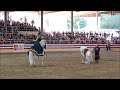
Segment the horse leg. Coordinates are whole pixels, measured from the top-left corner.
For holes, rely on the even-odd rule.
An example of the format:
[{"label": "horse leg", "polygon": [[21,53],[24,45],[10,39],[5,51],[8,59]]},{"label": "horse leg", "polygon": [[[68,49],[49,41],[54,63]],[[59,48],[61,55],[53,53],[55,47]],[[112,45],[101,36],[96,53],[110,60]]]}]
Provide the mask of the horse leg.
[{"label": "horse leg", "polygon": [[88,59],[90,59],[87,55],[86,58],[86,62],[84,63],[89,64],[90,64],[90,60]]},{"label": "horse leg", "polygon": [[33,58],[34,66],[36,66],[37,58],[37,56],[34,52],[33,54]]},{"label": "horse leg", "polygon": [[38,63],[40,66],[40,56],[38,56]]},{"label": "horse leg", "polygon": [[93,63],[94,62],[93,59],[92,53],[90,53],[90,63]]},{"label": "horse leg", "polygon": [[34,62],[33,57],[33,52],[31,51],[29,51],[29,60],[30,66],[33,66]]},{"label": "horse leg", "polygon": [[86,63],[87,59],[86,61],[86,57],[83,53],[82,56],[82,63]]},{"label": "horse leg", "polygon": [[90,57],[86,56],[86,61],[83,63],[87,64],[90,64],[89,58]]},{"label": "horse leg", "polygon": [[82,57],[81,60],[82,58],[82,63],[86,62],[85,61],[85,55],[81,52]]},{"label": "horse leg", "polygon": [[42,64],[44,67],[44,56],[45,55],[41,56],[42,60]]},{"label": "horse leg", "polygon": [[84,58],[82,58],[82,63],[84,63]]},{"label": "horse leg", "polygon": [[87,52],[86,55],[87,64],[88,64],[92,63],[93,59],[92,57],[92,53],[91,52]]},{"label": "horse leg", "polygon": [[83,63],[86,63],[87,61],[85,54],[83,58]]}]

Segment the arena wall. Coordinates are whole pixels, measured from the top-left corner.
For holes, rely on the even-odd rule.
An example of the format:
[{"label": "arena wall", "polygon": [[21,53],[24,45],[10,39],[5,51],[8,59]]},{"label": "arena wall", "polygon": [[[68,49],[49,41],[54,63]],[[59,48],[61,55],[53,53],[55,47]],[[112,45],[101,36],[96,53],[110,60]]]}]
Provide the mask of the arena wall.
[{"label": "arena wall", "polygon": [[[47,44],[47,48],[54,48],[52,49],[57,48],[80,48],[80,46],[87,46],[89,48],[93,48],[98,44]],[[0,49],[13,49],[13,44],[0,44]],[[120,44],[111,44],[111,48],[120,48]],[[28,49],[34,44],[24,44],[24,48],[27,49]],[[106,45],[108,44],[99,44],[101,48],[106,48]]]},{"label": "arena wall", "polygon": [[[47,50],[46,48],[45,52],[54,52],[63,51],[61,52],[66,51],[79,51],[80,46],[84,46],[83,45],[88,47],[89,48],[91,49],[89,50],[93,50],[93,48],[97,45],[95,44],[48,44],[47,46]],[[22,51],[14,51],[14,49],[13,44],[0,44],[0,53],[7,53],[11,54],[12,53],[17,53],[15,52],[19,53],[24,52],[28,52],[30,48],[33,44],[24,44],[24,50]],[[118,44],[111,44],[111,50],[117,52],[115,51],[120,52],[120,45]],[[106,51],[106,44],[100,44],[101,50],[102,51]]]}]

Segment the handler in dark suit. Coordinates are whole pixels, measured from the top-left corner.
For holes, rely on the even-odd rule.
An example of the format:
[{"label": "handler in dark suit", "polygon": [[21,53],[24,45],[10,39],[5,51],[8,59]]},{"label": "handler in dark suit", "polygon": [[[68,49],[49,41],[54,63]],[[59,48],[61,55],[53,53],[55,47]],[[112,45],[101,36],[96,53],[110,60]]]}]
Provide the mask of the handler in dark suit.
[{"label": "handler in dark suit", "polygon": [[[30,50],[35,52],[37,56],[42,55],[44,55],[42,54],[46,52],[43,52],[43,48],[40,44],[40,41],[44,39],[44,38],[41,34],[40,36],[40,32],[39,32],[37,37],[36,40],[33,40],[33,44],[34,44],[31,48]],[[46,43],[44,48],[46,49]],[[28,52],[28,54],[29,54],[29,53]]]},{"label": "handler in dark suit", "polygon": [[100,53],[99,55],[100,49],[99,44],[93,49],[95,53],[95,58],[94,56],[95,62],[96,63],[98,63],[100,59]]},{"label": "handler in dark suit", "polygon": [[37,40],[33,40],[34,45],[35,44],[40,42],[41,40],[41,36],[39,31],[37,38],[35,39]]}]

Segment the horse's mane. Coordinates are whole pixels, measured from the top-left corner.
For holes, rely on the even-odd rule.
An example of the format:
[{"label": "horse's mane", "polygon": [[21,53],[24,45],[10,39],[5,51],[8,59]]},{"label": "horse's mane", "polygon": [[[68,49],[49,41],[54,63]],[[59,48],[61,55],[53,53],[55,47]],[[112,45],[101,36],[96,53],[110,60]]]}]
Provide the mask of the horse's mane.
[{"label": "horse's mane", "polygon": [[46,41],[44,40],[42,40],[39,42],[42,47],[46,49]]},{"label": "horse's mane", "polygon": [[89,51],[86,47],[84,50],[84,54],[88,53],[86,52]]}]

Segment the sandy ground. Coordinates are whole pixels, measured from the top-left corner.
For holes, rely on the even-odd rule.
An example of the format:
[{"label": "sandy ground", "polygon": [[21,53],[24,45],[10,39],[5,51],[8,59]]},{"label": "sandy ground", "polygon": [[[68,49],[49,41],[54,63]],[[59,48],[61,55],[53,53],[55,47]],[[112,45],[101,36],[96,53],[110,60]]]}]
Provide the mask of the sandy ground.
[{"label": "sandy ground", "polygon": [[[44,67],[41,65],[37,65],[37,67],[30,67],[29,65],[28,56],[26,52],[22,53],[23,52],[18,53],[14,52],[15,53],[1,53],[0,56],[0,79],[120,79],[120,52],[116,51],[112,51],[101,50],[100,54],[101,58],[99,63],[97,64],[93,63],[88,65],[84,64],[81,63],[81,56],[79,50],[80,49],[59,49],[49,50],[47,48],[45,56],[44,61],[45,66]],[[94,52],[93,55],[94,57]]]}]

